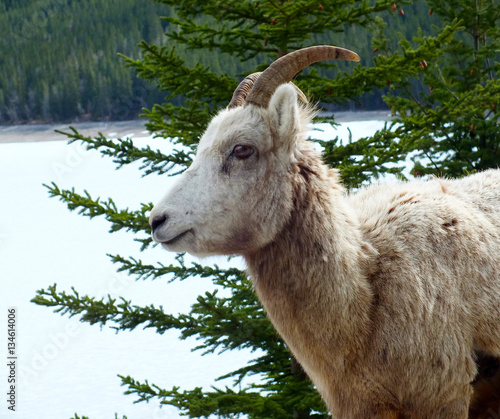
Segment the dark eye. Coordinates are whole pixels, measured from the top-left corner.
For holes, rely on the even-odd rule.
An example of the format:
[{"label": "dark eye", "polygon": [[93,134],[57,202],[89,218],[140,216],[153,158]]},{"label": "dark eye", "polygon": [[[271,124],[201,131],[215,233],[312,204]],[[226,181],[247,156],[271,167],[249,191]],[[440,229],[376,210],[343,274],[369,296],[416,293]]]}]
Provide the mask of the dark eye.
[{"label": "dark eye", "polygon": [[250,157],[250,156],[254,154],[255,150],[253,147],[244,145],[236,145],[233,150],[233,155],[239,159],[246,159]]}]

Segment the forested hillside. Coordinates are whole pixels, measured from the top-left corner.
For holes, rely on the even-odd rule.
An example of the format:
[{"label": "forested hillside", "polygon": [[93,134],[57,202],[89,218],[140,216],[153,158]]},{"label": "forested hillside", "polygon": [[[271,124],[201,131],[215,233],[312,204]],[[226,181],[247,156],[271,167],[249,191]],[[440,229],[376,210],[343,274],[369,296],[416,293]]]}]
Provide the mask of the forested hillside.
[{"label": "forested hillside", "polygon": [[[88,0],[84,2],[73,0],[0,0],[0,120],[1,124],[41,121],[57,121],[115,119],[129,119],[137,116],[141,109],[163,101],[164,95],[154,87],[136,77],[132,70],[127,68],[118,53],[135,58],[140,58],[140,48],[136,45],[142,40],[164,45],[167,41],[160,17],[170,14],[168,7],[145,0]],[[410,6],[394,5],[394,11],[380,16],[386,23],[391,35],[389,41],[396,44],[399,31],[409,40],[421,26],[426,32],[430,27],[429,11],[423,2]],[[329,43],[348,47],[360,53],[365,64],[371,62],[373,33],[348,30],[343,33],[332,33],[310,37],[310,44]],[[258,57],[244,64],[217,52],[191,50],[183,54],[188,64],[202,63],[209,66],[215,71],[222,70],[235,75],[254,65]],[[360,99],[366,110],[382,106],[381,92]]]},{"label": "forested hillside", "polygon": [[0,123],[8,123],[38,120],[49,121],[59,120],[112,118],[119,119],[132,118],[145,104],[162,99],[159,94],[133,75],[132,71],[124,67],[123,59],[117,55],[118,52],[134,57],[140,56],[137,45],[142,38],[150,41],[161,42],[163,32],[159,16],[161,9],[166,9],[149,1],[127,0],[0,0],[0,97]]}]

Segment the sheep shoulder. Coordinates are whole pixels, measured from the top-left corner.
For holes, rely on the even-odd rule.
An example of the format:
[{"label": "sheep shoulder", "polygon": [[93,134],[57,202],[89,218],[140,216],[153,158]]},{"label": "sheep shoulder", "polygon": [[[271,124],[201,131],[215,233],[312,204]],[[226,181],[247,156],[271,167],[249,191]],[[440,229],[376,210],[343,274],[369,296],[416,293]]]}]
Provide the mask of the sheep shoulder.
[{"label": "sheep shoulder", "polygon": [[[453,368],[446,359],[467,360],[468,376],[476,373],[469,355],[474,347],[500,357],[500,242],[500,170],[490,170],[458,180],[436,179],[403,183],[381,184],[365,188],[347,197],[351,209],[356,212],[364,240],[373,248],[376,255],[368,275],[377,303],[373,315],[375,328],[373,339],[377,341],[383,354],[378,354],[378,360],[390,358],[390,354],[405,354],[409,361],[417,356],[428,356],[445,375]],[[429,353],[415,353],[417,349]],[[408,345],[404,348],[400,347],[401,342]]]},{"label": "sheep shoulder", "polygon": [[460,179],[450,180],[437,178],[427,181],[402,182],[391,184],[378,184],[365,188],[347,197],[348,203],[357,216],[364,238],[381,252],[389,251],[395,253],[410,252],[409,256],[419,261],[419,255],[426,254],[435,258],[455,257],[457,251],[468,262],[474,264],[474,259],[466,254],[472,255],[476,252],[487,254],[498,249],[490,246],[498,246],[500,238],[500,170],[490,170]]}]

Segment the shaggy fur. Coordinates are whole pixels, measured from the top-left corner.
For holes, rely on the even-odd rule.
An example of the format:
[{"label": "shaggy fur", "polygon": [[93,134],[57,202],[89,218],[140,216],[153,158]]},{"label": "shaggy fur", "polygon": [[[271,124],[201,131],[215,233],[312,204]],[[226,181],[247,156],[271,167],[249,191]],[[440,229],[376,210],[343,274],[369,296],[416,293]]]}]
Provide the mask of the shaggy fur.
[{"label": "shaggy fur", "polygon": [[[442,179],[371,186],[352,195],[346,194],[333,170],[328,171],[320,156],[305,139],[305,131],[310,120],[307,113],[299,107],[294,89],[287,85],[278,87],[267,110],[250,105],[223,112],[213,120],[203,137],[194,163],[172,190],[152,211],[153,237],[168,250],[189,252],[197,255],[220,254],[243,254],[257,294],[273,324],[318,389],[335,418],[343,419],[394,418],[435,419],[467,419],[471,410],[471,418],[487,418],[487,406],[493,412],[500,399],[498,361],[500,357],[500,170],[491,170],[459,180]],[[251,146],[256,152],[244,160],[234,158],[234,146],[240,144]]]}]

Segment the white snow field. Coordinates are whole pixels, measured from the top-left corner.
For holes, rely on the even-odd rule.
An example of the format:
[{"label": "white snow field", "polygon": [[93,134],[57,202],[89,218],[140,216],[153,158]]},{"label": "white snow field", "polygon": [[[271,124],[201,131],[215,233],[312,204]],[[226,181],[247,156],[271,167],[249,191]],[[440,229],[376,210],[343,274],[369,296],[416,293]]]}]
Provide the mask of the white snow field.
[{"label": "white snow field", "polygon": [[[68,210],[64,204],[49,196],[43,183],[56,182],[60,188],[69,189],[73,187],[80,193],[87,189],[92,197],[113,198],[119,208],[138,209],[141,202],[155,202],[165,193],[173,178],[153,175],[142,178],[138,163],[117,171],[113,162],[94,151],[86,151],[78,144],[67,145],[65,141],[45,142],[1,143],[0,149],[0,311],[2,360],[0,418],[31,419],[69,419],[76,413],[95,419],[112,419],[126,415],[131,419],[160,419],[181,417],[175,408],[163,407],[154,402],[133,404],[134,396],[124,396],[118,375],[129,375],[142,382],[146,380],[167,389],[177,386],[187,390],[200,385],[208,389],[211,385],[223,387],[231,382],[214,382],[215,378],[240,367],[257,355],[244,351],[202,356],[200,351],[191,352],[196,340],[179,341],[176,330],[160,335],[150,329],[116,333],[108,328],[79,322],[77,317],[62,316],[30,302],[37,290],[56,283],[59,291],[70,292],[72,285],[81,295],[123,297],[138,305],[160,304],[169,313],[187,312],[198,295],[214,288],[209,280],[194,278],[168,284],[166,279],[138,281],[124,273],[118,274],[106,253],[133,256],[150,263],[160,261],[166,265],[175,257],[156,246],[141,253],[132,233],[121,232],[109,234],[109,223],[100,218],[91,220]],[[17,396],[15,413],[7,410],[8,375],[7,360],[7,310],[10,306],[17,308]],[[384,121],[357,121],[343,124],[334,131],[324,124],[324,133],[315,133],[316,138],[348,137],[347,126],[351,131],[354,139],[371,134],[384,125]],[[144,137],[133,139],[136,144],[167,150],[172,147],[167,140],[153,139],[145,132]],[[225,265],[227,260],[213,258],[202,263]]]}]

